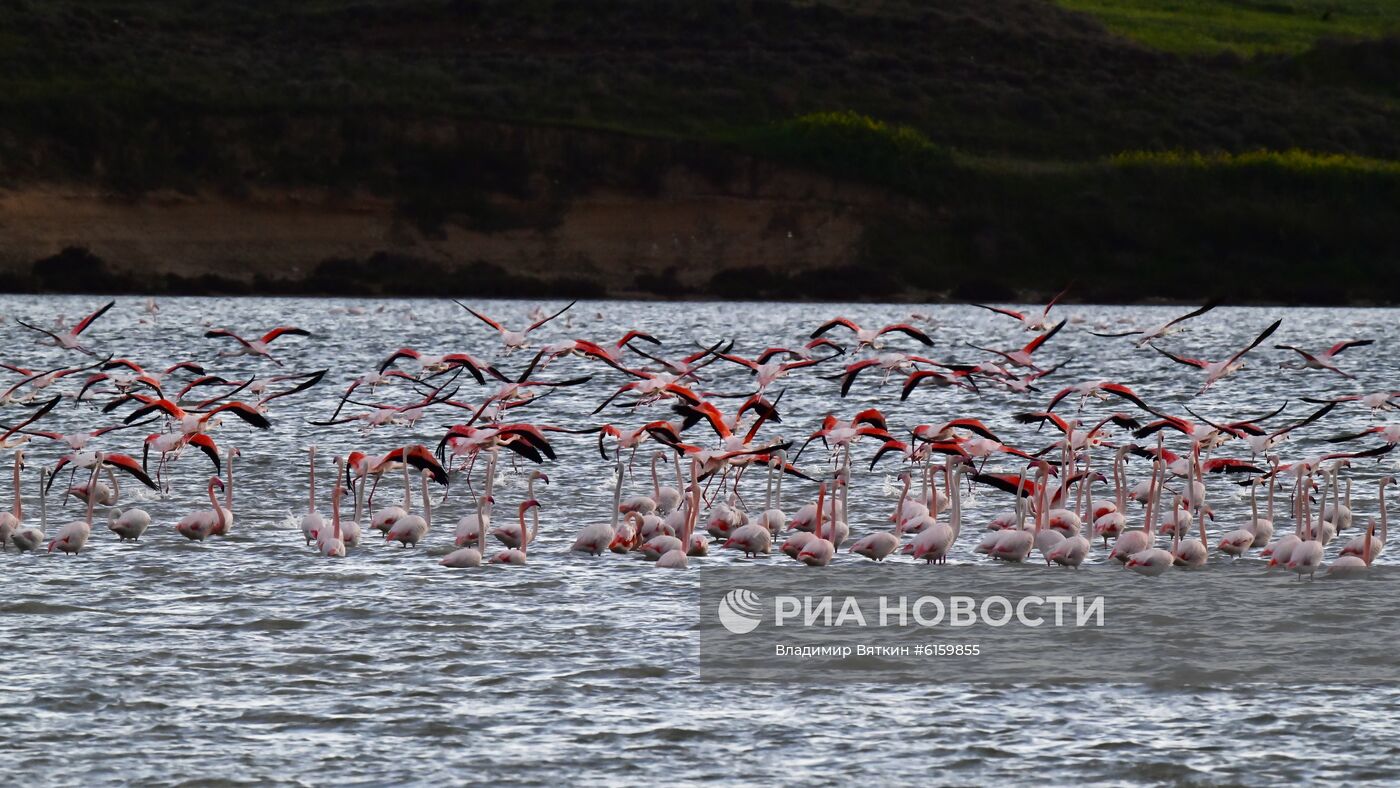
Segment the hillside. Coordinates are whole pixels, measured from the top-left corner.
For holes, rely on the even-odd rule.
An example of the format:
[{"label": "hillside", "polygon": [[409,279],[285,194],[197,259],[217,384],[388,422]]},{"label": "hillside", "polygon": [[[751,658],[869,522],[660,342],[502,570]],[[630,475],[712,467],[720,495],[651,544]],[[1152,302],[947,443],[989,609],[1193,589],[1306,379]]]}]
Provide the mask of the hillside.
[{"label": "hillside", "polygon": [[723,0],[701,4],[639,0],[206,2],[23,0],[0,7],[0,274],[8,288],[400,292],[469,292],[921,298],[1044,292],[1074,278],[1083,298],[1191,298],[1204,287],[1240,298],[1289,301],[1400,300],[1400,80],[1400,2],[1152,2],[1148,0],[983,0],[979,2]]}]

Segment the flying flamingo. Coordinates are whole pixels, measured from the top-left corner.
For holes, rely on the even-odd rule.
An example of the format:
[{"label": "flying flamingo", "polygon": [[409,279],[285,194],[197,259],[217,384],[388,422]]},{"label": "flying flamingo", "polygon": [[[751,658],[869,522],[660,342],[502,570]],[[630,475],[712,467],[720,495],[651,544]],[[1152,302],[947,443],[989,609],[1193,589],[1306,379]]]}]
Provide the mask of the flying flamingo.
[{"label": "flying flamingo", "polygon": [[1333,361],[1336,356],[1349,348],[1372,345],[1375,341],[1371,339],[1355,339],[1338,342],[1320,353],[1314,354],[1296,346],[1284,344],[1274,346],[1278,349],[1292,350],[1302,357],[1302,361],[1297,363],[1286,363],[1280,364],[1280,368],[1289,369],[1315,369],[1331,371],[1349,379],[1354,379],[1355,376],[1339,368]]},{"label": "flying flamingo", "polygon": [[867,346],[878,351],[882,346],[881,336],[891,333],[902,333],[918,341],[928,347],[934,343],[924,332],[906,323],[891,324],[878,329],[865,329],[846,317],[838,317],[825,322],[813,332],[810,338],[816,339],[837,326],[849,329],[855,334],[857,341],[857,350]]},{"label": "flying flamingo", "polygon": [[967,343],[970,347],[1000,356],[1013,365],[1037,370],[1041,369],[1034,363],[1032,354],[1058,333],[1063,327],[1066,321],[1062,320],[1047,331],[1034,339],[1018,350],[1004,351],[982,347],[971,343]]},{"label": "flying flamingo", "polygon": [[1137,335],[1135,342],[1136,346],[1140,348],[1155,340],[1164,338],[1185,329],[1181,324],[1190,319],[1204,314],[1210,311],[1222,302],[1218,299],[1214,299],[1197,309],[1167,321],[1157,326],[1142,330],[1132,330],[1125,332],[1110,333],[1088,332],[1096,336],[1105,337],[1121,337]]},{"label": "flying flamingo", "polygon": [[576,302],[571,302],[558,312],[535,321],[522,331],[511,331],[498,322],[454,299],[455,303],[499,333],[507,353],[529,346],[529,334],[568,311]]},{"label": "flying flamingo", "polygon": [[79,336],[84,331],[95,321],[114,306],[115,301],[111,301],[82,319],[71,328],[57,332],[44,329],[21,320],[15,319],[18,324],[30,330],[38,332],[48,336],[53,340],[55,346],[71,350],[75,349],[89,355],[97,355],[80,344]]},{"label": "flying flamingo", "polygon": [[1271,324],[1248,345],[1222,361],[1209,361],[1177,355],[1152,345],[1153,349],[1164,356],[1180,364],[1196,367],[1206,372],[1207,375],[1199,393],[1206,391],[1217,381],[1236,372],[1244,366],[1243,357],[1275,332],[1281,324],[1281,319]]},{"label": "flying flamingo", "polygon": [[311,336],[311,332],[292,326],[280,326],[270,330],[257,339],[249,340],[242,337],[227,329],[221,328],[209,330],[203,335],[207,338],[231,338],[237,341],[241,346],[237,351],[225,351],[218,354],[219,358],[249,355],[266,357],[280,367],[283,363],[271,355],[270,344],[280,337],[288,335],[297,336]]},{"label": "flying flamingo", "polygon": [[1010,317],[1020,323],[1023,328],[1028,331],[1040,332],[1048,330],[1051,326],[1048,316],[1050,311],[1063,296],[1068,292],[1067,288],[1051,298],[1038,316],[1033,316],[1029,314],[1005,308],[1001,308],[978,303],[970,304],[973,306],[988,310],[992,312]]}]

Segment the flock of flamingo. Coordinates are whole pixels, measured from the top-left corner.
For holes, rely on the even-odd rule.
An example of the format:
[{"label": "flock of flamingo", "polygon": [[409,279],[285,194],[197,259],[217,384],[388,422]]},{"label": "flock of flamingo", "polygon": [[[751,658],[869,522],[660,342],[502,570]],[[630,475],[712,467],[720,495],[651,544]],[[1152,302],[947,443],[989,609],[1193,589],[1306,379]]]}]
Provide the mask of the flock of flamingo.
[{"label": "flock of flamingo", "polygon": [[[841,316],[815,327],[806,343],[743,357],[725,340],[669,357],[656,337],[635,329],[614,340],[536,341],[539,332],[574,306],[550,314],[534,309],[529,327],[515,331],[461,302],[464,320],[478,321],[498,335],[498,360],[401,347],[352,381],[317,427],[414,425],[429,412],[454,414],[435,446],[418,444],[324,458],[307,448],[306,514],[299,520],[305,543],[329,558],[366,547],[369,533],[406,548],[426,542],[435,525],[432,489],[464,478],[472,509],[456,522],[444,567],[526,563],[540,530],[541,504],[534,491],[550,479],[541,469],[529,473],[525,495],[500,518],[495,516],[498,461],[555,462],[552,433],[596,434],[597,450],[613,469],[611,510],[579,530],[570,550],[587,555],[634,554],[665,568],[679,568],[717,548],[759,560],[779,551],[805,566],[827,566],[840,551],[880,562],[895,555],[938,565],[961,553],[1000,561],[1075,568],[1099,561],[1149,576],[1205,566],[1213,552],[1236,561],[1254,556],[1301,576],[1363,574],[1386,547],[1386,476],[1375,490],[1377,522],[1354,511],[1352,463],[1384,455],[1400,443],[1400,423],[1329,437],[1337,444],[1375,438],[1373,446],[1284,461],[1281,455],[1290,432],[1319,425],[1336,407],[1367,407],[1375,417],[1400,407],[1400,391],[1310,399],[1306,417],[1278,425],[1287,403],[1266,414],[1227,421],[1165,413],[1121,382],[1091,379],[1061,388],[1038,410],[1013,414],[1052,438],[1043,446],[1010,446],[972,414],[895,430],[875,407],[844,418],[831,413],[803,442],[763,439],[764,427],[781,422],[782,392],[769,392],[791,374],[822,374],[845,396],[863,373],[902,377],[901,401],[925,386],[1030,393],[1058,367],[1040,365],[1048,344],[1069,322],[1049,319],[1058,297],[1038,312],[976,305],[1016,321],[1032,338],[1020,347],[1005,350],[967,345],[992,359],[959,363],[886,348],[893,341],[933,345],[930,335],[910,321],[869,329]],[[154,523],[147,511],[119,504],[121,478],[162,492],[163,478],[194,449],[214,469],[205,486],[208,504],[166,527],[190,541],[228,536],[235,524],[234,467],[240,449],[214,443],[227,424],[269,431],[276,402],[323,384],[328,371],[288,372],[272,352],[277,342],[314,341],[309,331],[282,325],[250,340],[222,327],[204,333],[221,354],[151,368],[84,345],[92,326],[116,304],[111,301],[71,326],[17,323],[76,361],[46,371],[0,363],[15,379],[0,396],[4,447],[13,453],[13,509],[0,516],[0,546],[80,554],[92,538],[98,506],[106,509],[106,527],[119,540],[140,540]],[[569,356],[624,382],[610,386],[595,411],[649,412],[641,426],[556,426],[522,421],[512,414],[595,377],[551,374]],[[1136,344],[1199,371],[1201,392],[1230,377],[1282,322],[1269,324],[1246,346],[1222,360],[1195,359],[1158,346],[1217,305],[1212,302],[1167,322],[1123,332],[1088,332]],[[869,516],[854,535],[847,508],[858,447],[870,447],[869,468],[895,462],[901,494],[891,513]],[[974,541],[961,534],[964,483],[1006,493],[1009,505]],[[26,519],[23,503],[25,449],[38,439],[68,448],[55,465],[37,468],[39,520]],[[1337,359],[1346,350],[1374,342],[1343,340],[1320,352],[1279,344],[1299,360],[1282,366],[1350,378]],[[1249,518],[1219,523],[1209,502],[1212,477],[1248,486]],[[85,515],[49,533],[47,493],[66,468],[72,481],[65,494],[85,503]],[[76,434],[44,430],[45,421],[66,399],[95,414],[100,426]],[[753,390],[731,395],[706,391],[707,366],[734,364],[749,371]],[[247,355],[277,368],[272,374],[235,379],[209,372],[220,357]],[[140,457],[103,447],[124,429],[144,428]],[[650,467],[649,488],[624,496],[639,450]],[[740,488],[745,476],[761,476],[763,504],[751,506]],[[374,509],[376,491],[402,483],[402,502]],[[790,514],[782,503],[785,479],[808,498]],[[386,388],[398,394],[396,404],[368,403],[363,396]],[[457,397],[472,382],[490,392],[473,405]],[[514,376],[499,368],[511,357],[528,359]],[[318,474],[334,466],[333,482],[318,487]],[[1118,407],[1090,419],[1085,408]]]}]

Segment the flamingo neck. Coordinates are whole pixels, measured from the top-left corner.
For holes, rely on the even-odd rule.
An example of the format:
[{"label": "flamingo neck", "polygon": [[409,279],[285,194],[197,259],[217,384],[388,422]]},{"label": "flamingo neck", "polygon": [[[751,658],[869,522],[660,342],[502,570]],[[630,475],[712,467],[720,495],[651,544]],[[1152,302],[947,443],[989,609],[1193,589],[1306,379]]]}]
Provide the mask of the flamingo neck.
[{"label": "flamingo neck", "polygon": [[905,476],[903,487],[896,509],[895,516],[897,531],[902,524],[904,508],[912,483],[912,477]]},{"label": "flamingo neck", "polygon": [[17,523],[22,521],[22,497],[20,483],[21,469],[21,456],[19,452],[16,452],[13,471],[14,497],[12,512]]},{"label": "flamingo neck", "polygon": [[1114,473],[1116,489],[1116,504],[1119,512],[1126,513],[1127,506],[1125,482],[1126,480],[1122,470],[1124,456],[1124,452],[1120,450],[1115,461],[1114,469]]},{"label": "flamingo neck", "polygon": [[778,457],[777,477],[775,486],[774,501],[774,507],[780,509],[782,505],[781,500],[783,477],[785,473],[786,462],[785,457],[785,452],[779,452]]},{"label": "flamingo neck", "polygon": [[1388,520],[1385,499],[1385,483],[1382,483],[1379,494],[1379,503],[1381,523],[1381,540],[1383,545],[1387,541],[1388,535]]},{"label": "flamingo neck", "polygon": [[611,517],[611,527],[615,532],[619,523],[621,498],[623,482],[623,467],[619,455],[615,475],[615,486]]},{"label": "flamingo neck", "polygon": [[1093,504],[1092,481],[1090,467],[1086,456],[1085,475],[1081,483],[1085,492],[1084,508],[1083,511],[1085,519],[1092,520]]},{"label": "flamingo neck", "polygon": [[432,510],[431,498],[428,479],[429,475],[425,471],[421,477],[421,491],[423,499],[423,505],[424,511],[423,518],[427,527],[431,528]]},{"label": "flamingo neck", "polygon": [[683,529],[682,550],[688,554],[692,535],[696,525],[701,504],[701,489],[699,483],[699,461],[692,458],[692,468],[691,473],[692,481],[691,504]]},{"label": "flamingo neck", "polygon": [[955,540],[960,533],[961,523],[961,512],[960,477],[961,471],[959,466],[955,466],[953,473],[954,477],[953,489],[953,493],[950,497],[951,516],[951,525]]},{"label": "flamingo neck", "polygon": [[342,489],[337,478],[337,482],[333,489],[333,496],[331,504],[332,512],[332,522],[334,538],[337,542],[342,539],[340,519],[340,498],[342,493]]},{"label": "flamingo neck", "polygon": [[1274,466],[1273,471],[1270,475],[1267,499],[1267,518],[1272,522],[1274,515],[1274,497],[1277,475],[1277,468]]},{"label": "flamingo neck", "polygon": [[96,486],[99,474],[103,466],[103,462],[100,457],[91,475],[88,487],[88,495],[86,515],[86,522],[91,523],[93,519],[96,500]]},{"label": "flamingo neck", "polygon": [[212,480],[207,486],[207,493],[211,503],[211,507],[215,516],[217,523],[221,531],[226,525],[226,519],[224,511],[220,506],[215,491],[215,485]]},{"label": "flamingo neck", "polygon": [[653,483],[653,494],[654,500],[659,501],[660,497],[660,491],[659,478],[657,470],[657,464],[660,457],[654,454],[652,458],[650,470]]},{"label": "flamingo neck", "polygon": [[764,511],[772,509],[772,499],[774,475],[774,466],[771,461],[768,465],[768,472],[766,482]]},{"label": "flamingo neck", "polygon": [[1331,483],[1331,475],[1323,472],[1322,477],[1322,494],[1317,495],[1317,527],[1313,534],[1316,538],[1318,542],[1322,542],[1322,527],[1327,521],[1327,492]]}]

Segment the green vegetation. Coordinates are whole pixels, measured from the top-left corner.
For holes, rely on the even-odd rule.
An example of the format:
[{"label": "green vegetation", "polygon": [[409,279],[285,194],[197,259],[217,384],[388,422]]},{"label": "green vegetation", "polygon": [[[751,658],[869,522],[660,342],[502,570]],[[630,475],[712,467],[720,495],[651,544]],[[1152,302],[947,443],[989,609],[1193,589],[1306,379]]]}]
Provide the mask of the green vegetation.
[{"label": "green vegetation", "polygon": [[[649,192],[665,167],[679,163],[723,181],[741,156],[755,156],[908,195],[920,209],[869,221],[863,259],[832,281],[884,296],[907,286],[992,296],[999,279],[1048,290],[1073,277],[1085,295],[1122,293],[1124,281],[1147,282],[1151,293],[1180,298],[1191,276],[1280,298],[1400,297],[1400,232],[1394,219],[1400,183],[1400,0],[988,0],[928,3],[923,0],[330,0],[290,4],[271,0],[14,0],[0,7],[0,186],[54,180],[95,182],[127,194],[163,189],[241,194],[254,187],[305,184],[388,195],[424,231],[454,222],[485,231],[550,226],[575,195],[600,185]],[[1307,285],[1309,268],[1324,264],[1351,275],[1335,294]]]},{"label": "green vegetation", "polygon": [[1057,0],[1063,7],[1100,17],[1111,30],[1161,50],[1190,54],[1211,54],[1228,50],[1249,56],[1264,53],[1299,54],[1311,48],[1323,37],[1368,38],[1400,33],[1400,3],[1395,0],[1235,0],[1229,3],[1218,0]]}]

